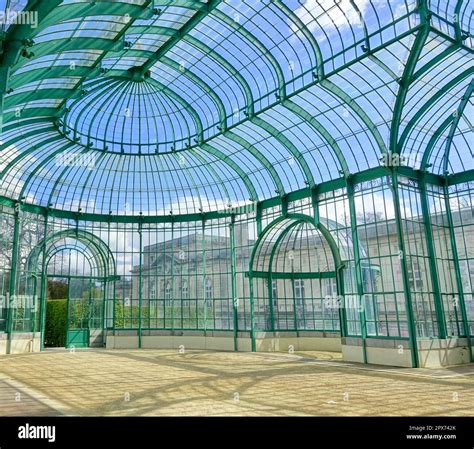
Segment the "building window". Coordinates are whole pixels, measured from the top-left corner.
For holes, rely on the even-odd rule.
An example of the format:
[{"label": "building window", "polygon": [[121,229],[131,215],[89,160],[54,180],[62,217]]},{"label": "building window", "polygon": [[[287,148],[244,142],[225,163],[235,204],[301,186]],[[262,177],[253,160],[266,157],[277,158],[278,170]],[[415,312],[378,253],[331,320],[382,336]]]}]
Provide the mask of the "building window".
[{"label": "building window", "polygon": [[278,305],[278,291],[277,280],[272,280],[272,286],[271,284],[272,292],[273,305],[276,306]]},{"label": "building window", "polygon": [[156,299],[156,281],[154,280],[150,280],[150,288],[149,295],[150,299]]},{"label": "building window", "polygon": [[171,296],[172,291],[171,286],[171,282],[169,281],[167,281],[165,287],[165,302],[170,305],[171,299],[172,294]]},{"label": "building window", "polygon": [[188,305],[189,293],[189,288],[188,283],[186,280],[182,282],[181,291],[181,295],[183,307]]},{"label": "building window", "polygon": [[182,299],[188,299],[189,295],[189,290],[188,283],[187,281],[183,281],[182,286]]},{"label": "building window", "polygon": [[295,299],[302,302],[303,301],[305,297],[305,293],[304,280],[295,280],[294,283],[294,291]]},{"label": "building window", "polygon": [[205,282],[205,297],[206,301],[214,299],[213,298],[213,289],[212,280],[209,278],[207,278]]},{"label": "building window", "polygon": [[294,292],[296,309],[297,325],[299,329],[304,325],[304,307],[305,291],[304,280],[294,280]]},{"label": "building window", "polygon": [[408,271],[410,287],[412,291],[416,291],[418,292],[423,290],[423,279],[421,267],[419,262],[416,258],[412,258],[408,260]]},{"label": "building window", "polygon": [[337,283],[335,278],[324,279],[324,295],[327,299],[327,297],[333,298],[337,297]]}]

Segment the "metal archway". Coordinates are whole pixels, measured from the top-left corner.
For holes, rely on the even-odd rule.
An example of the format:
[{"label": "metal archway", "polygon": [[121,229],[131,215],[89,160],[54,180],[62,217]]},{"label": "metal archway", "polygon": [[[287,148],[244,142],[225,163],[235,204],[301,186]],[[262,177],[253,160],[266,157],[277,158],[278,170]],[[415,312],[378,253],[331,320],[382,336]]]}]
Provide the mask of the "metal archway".
[{"label": "metal archway", "polygon": [[[92,278],[97,280],[103,283],[103,289],[101,327],[104,329],[106,320],[106,309],[107,289],[110,282],[117,280],[115,260],[112,253],[104,241],[95,235],[86,231],[74,229],[68,229],[63,231],[55,232],[48,236],[38,243],[28,256],[26,264],[28,276],[32,278],[34,291],[38,290],[37,289],[38,278],[40,280],[39,315],[40,313],[39,328],[41,335],[41,349],[44,349],[44,334],[46,322],[46,302],[47,268],[51,259],[58,253],[71,248],[71,245],[66,242],[66,238],[82,244],[85,249],[72,248],[77,251],[83,253],[89,252],[90,258],[94,260],[97,272]],[[68,280],[78,277],[68,273]],[[68,320],[70,316],[69,313],[69,298],[68,301]],[[39,273],[38,268],[41,268]]]},{"label": "metal archway", "polygon": [[[343,278],[340,274],[343,265],[339,249],[336,242],[327,227],[320,222],[305,214],[287,214],[272,221],[260,234],[254,245],[249,262],[250,306],[250,312],[252,351],[256,351],[255,326],[255,292],[254,285],[255,279],[265,279],[267,283],[269,303],[270,323],[271,331],[275,330],[274,292],[275,288],[275,282],[286,282],[290,280],[292,287],[293,302],[292,311],[294,318],[294,330],[298,331],[300,318],[306,323],[303,291],[304,285],[302,279],[308,279],[313,293],[313,283],[319,283],[319,288],[314,289],[319,292],[320,300],[322,300],[322,280],[335,280],[337,299],[343,291]],[[273,265],[278,258],[277,254],[281,247],[282,242],[289,236],[292,240],[293,251],[297,241],[305,241],[307,245],[307,254],[302,253],[304,244],[300,243],[299,254],[300,258],[299,271],[294,271],[293,262],[290,273],[287,267],[280,272],[275,272]],[[321,271],[319,262],[315,263],[317,270],[311,269],[311,258],[316,254],[310,254],[310,245],[319,246],[320,255],[323,253],[327,268]],[[294,289],[297,282],[304,316],[297,316],[301,310],[296,303],[297,290]],[[343,309],[338,308],[339,331],[343,329],[344,318]],[[268,265],[256,267],[256,261],[262,258]],[[311,298],[311,308],[314,312],[314,298]],[[268,244],[267,251],[262,254],[262,249]],[[275,238],[273,242],[267,242],[268,237]],[[271,231],[278,231],[271,237]],[[291,233],[296,230],[296,235],[292,236]],[[302,237],[298,232],[306,235]],[[311,324],[316,326],[316,321]]]}]

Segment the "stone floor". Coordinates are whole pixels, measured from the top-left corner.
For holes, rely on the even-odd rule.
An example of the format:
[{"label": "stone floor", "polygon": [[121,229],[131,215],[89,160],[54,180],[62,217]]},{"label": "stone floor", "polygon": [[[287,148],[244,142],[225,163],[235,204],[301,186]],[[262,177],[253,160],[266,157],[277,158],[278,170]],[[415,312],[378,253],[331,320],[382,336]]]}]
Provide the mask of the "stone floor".
[{"label": "stone floor", "polygon": [[342,362],[338,353],[312,352],[290,354],[274,353],[236,353],[191,351],[183,353],[158,350],[89,350],[80,351],[47,351],[43,353],[5,356],[0,356],[0,415],[180,415],[273,415],[327,415],[354,416],[455,415],[474,415],[474,365],[442,370],[409,369],[369,366]]}]

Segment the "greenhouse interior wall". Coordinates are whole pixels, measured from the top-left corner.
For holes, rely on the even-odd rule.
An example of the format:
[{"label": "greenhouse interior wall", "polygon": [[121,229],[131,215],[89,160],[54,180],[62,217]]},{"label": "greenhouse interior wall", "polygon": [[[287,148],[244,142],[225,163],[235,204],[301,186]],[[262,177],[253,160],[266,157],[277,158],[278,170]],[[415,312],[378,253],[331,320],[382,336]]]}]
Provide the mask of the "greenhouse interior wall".
[{"label": "greenhouse interior wall", "polygon": [[[170,348],[233,351],[338,351],[347,362],[393,366],[430,368],[472,363],[474,347],[474,169],[472,148],[473,36],[469,2],[442,0],[346,2],[354,14],[363,3],[368,25],[355,25],[351,17],[302,14],[295,2],[245,2],[247,10],[235,2],[135,2],[93,2],[87,13],[72,2],[41,2],[38,30],[7,32],[1,74],[3,126],[0,149],[0,354],[44,351],[49,284],[67,284],[66,348]],[[169,20],[180,30],[160,51],[134,44],[133,36],[159,36]],[[61,19],[105,38],[54,35]],[[232,51],[210,39],[217,28]],[[80,81],[66,80],[70,69]],[[164,135],[152,134],[152,122]],[[338,37],[331,27],[344,29]],[[125,26],[118,13],[128,16]]]},{"label": "greenhouse interior wall", "polygon": [[[64,219],[49,215],[43,216],[4,204],[1,208],[2,228],[11,230],[2,240],[3,267],[1,281],[3,298],[13,291],[26,301],[9,315],[5,303],[0,324],[2,353],[39,351],[43,345],[45,278],[61,278],[65,273],[78,284],[79,292],[95,290],[93,297],[87,298],[91,346],[114,348],[189,348],[240,351],[342,350],[344,359],[357,362],[406,366],[431,366],[468,363],[471,358],[474,311],[469,281],[474,254],[474,221],[471,207],[473,191],[469,183],[446,185],[442,183],[427,184],[406,176],[397,178],[397,196],[390,176],[384,176],[304,198],[289,198],[284,210],[278,205],[200,220],[156,223],[144,217],[135,223],[100,222]],[[78,312],[69,305],[69,327],[80,328]],[[32,297],[35,302],[32,307],[26,303]]]}]

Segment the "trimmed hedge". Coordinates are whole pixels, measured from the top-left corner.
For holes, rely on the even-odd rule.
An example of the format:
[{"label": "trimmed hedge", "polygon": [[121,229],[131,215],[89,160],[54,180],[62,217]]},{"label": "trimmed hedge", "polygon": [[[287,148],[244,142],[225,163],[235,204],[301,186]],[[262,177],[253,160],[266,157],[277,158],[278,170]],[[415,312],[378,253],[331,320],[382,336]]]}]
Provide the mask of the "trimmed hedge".
[{"label": "trimmed hedge", "polygon": [[44,342],[45,346],[56,347],[65,347],[66,343],[66,332],[67,310],[67,299],[63,299],[59,300],[47,300],[46,317],[46,324]]}]

